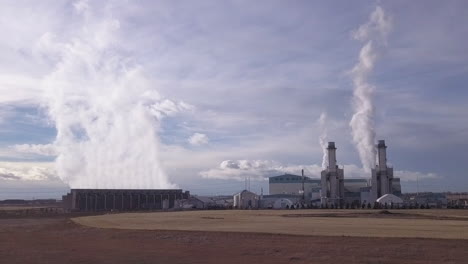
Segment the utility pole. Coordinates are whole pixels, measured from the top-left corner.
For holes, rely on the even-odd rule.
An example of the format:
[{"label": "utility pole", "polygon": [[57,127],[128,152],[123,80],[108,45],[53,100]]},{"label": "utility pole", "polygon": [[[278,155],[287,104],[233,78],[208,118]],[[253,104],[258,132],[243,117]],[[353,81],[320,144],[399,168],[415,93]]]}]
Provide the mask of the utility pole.
[{"label": "utility pole", "polygon": [[419,178],[417,173],[416,177],[417,175],[417,197],[419,194]]},{"label": "utility pole", "polygon": [[304,184],[305,180],[304,173],[304,169],[302,169],[302,199],[304,203],[305,199],[305,188],[304,186],[305,182]]}]

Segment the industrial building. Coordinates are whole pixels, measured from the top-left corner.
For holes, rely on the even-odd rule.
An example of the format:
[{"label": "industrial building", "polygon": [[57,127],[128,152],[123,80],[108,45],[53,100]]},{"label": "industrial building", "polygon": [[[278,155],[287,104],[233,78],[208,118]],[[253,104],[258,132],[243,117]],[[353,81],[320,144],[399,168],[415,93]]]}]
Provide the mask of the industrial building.
[{"label": "industrial building", "polygon": [[387,165],[386,150],[385,140],[379,140],[376,146],[378,150],[378,164],[372,171],[371,178],[345,178],[344,173],[344,169],[339,167],[336,160],[336,146],[334,142],[329,142],[327,149],[328,155],[328,165],[326,169],[321,172],[321,178],[317,179],[296,175],[286,174],[269,178],[269,195],[263,196],[261,203],[261,208],[274,208],[275,201],[282,199],[282,204],[290,204],[289,201],[293,204],[302,203],[326,206],[343,206],[347,204],[352,205],[373,204],[379,198],[387,194],[391,194],[398,197],[402,196],[400,179],[393,177],[393,169]]},{"label": "industrial building", "polygon": [[181,189],[71,189],[70,193],[62,197],[64,208],[74,211],[109,211],[114,210],[121,211],[144,210],[157,210],[175,208],[177,205],[179,200],[187,199],[191,196],[188,191],[183,192]]},{"label": "industrial building", "polygon": [[247,190],[244,190],[240,192],[233,195],[233,204],[234,208],[239,209],[255,209],[259,208],[259,203],[260,197],[256,194]]},{"label": "industrial building", "polygon": [[315,193],[320,189],[321,183],[320,179],[313,179],[306,177],[296,175],[288,174],[283,175],[275,176],[269,178],[269,195],[301,195],[301,197],[304,192],[304,197],[309,200],[316,199],[313,195]]},{"label": "industrial building", "polygon": [[393,171],[393,168],[387,167],[386,149],[387,147],[384,140],[379,140],[377,146],[378,159],[378,163],[374,169],[372,169],[371,188],[370,201],[376,201],[380,197],[386,194],[392,194]]},{"label": "industrial building", "polygon": [[297,205],[298,206],[303,203],[304,203],[304,201],[301,194],[272,194],[268,195],[262,195],[260,198],[259,208],[268,209],[287,209]]},{"label": "industrial building", "polygon": [[321,172],[321,204],[327,204],[342,205],[344,202],[344,169],[339,168],[337,164],[336,157],[336,148],[334,142],[329,142],[327,147],[328,157],[328,165],[326,169]]}]

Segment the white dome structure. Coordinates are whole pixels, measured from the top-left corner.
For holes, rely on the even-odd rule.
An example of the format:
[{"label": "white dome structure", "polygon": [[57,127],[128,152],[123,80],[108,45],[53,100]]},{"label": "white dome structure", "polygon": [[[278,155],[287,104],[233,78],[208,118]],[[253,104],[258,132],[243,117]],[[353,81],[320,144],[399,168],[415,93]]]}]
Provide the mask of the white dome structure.
[{"label": "white dome structure", "polygon": [[392,194],[386,194],[375,200],[380,204],[403,204],[403,200],[400,198]]},{"label": "white dome structure", "polygon": [[275,209],[281,209],[290,208],[293,204],[293,202],[289,199],[284,198],[280,198],[274,202],[273,207]]}]

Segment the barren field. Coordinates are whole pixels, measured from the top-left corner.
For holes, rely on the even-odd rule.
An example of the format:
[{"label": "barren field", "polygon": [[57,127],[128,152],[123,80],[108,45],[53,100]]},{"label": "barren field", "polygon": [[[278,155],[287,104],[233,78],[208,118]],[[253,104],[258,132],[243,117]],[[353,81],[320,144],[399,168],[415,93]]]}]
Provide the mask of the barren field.
[{"label": "barren field", "polygon": [[89,227],[123,229],[154,230],[201,231],[260,233],[312,236],[341,236],[364,237],[434,238],[453,239],[468,239],[468,212],[460,210],[391,210],[387,211],[365,210],[271,210],[265,211],[231,210],[223,211],[200,211],[114,214],[73,218],[75,222]]},{"label": "barren field", "polygon": [[446,239],[354,237],[314,236],[299,236],[253,233],[149,230],[94,228],[77,225],[66,216],[58,216],[53,218],[0,218],[0,263],[13,264],[17,263],[26,264],[46,263],[51,264],[74,263],[87,264],[95,263],[106,264],[195,264],[266,263],[271,264],[294,263],[308,264],[319,263],[345,263],[349,264],[368,263],[380,263],[384,264],[397,263],[414,264],[465,263],[468,258],[468,240]]}]

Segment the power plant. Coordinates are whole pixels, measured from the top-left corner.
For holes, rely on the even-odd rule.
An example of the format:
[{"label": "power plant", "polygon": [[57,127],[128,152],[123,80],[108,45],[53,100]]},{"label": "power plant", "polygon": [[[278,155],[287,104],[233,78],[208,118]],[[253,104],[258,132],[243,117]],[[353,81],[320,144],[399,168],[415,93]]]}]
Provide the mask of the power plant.
[{"label": "power plant", "polygon": [[392,192],[393,172],[393,168],[387,167],[386,150],[387,147],[384,140],[379,140],[377,146],[378,152],[378,163],[374,169],[372,169],[371,187],[371,200],[375,201],[380,197],[386,194],[391,194]]},{"label": "power plant", "polygon": [[[345,178],[345,173],[344,168],[339,166],[337,162],[336,147],[335,142],[328,142],[327,152],[328,156],[328,166],[322,171],[320,180],[288,174],[278,176],[270,177],[269,180],[270,196],[264,196],[268,199],[288,199],[292,204],[303,202],[330,208],[342,208],[346,205],[350,205],[359,206],[373,204],[379,201],[383,203],[387,202],[392,203],[400,202],[401,191],[400,178],[393,178],[393,169],[387,165],[386,145],[384,140],[379,140],[376,146],[377,150],[377,165],[371,171],[371,178]],[[301,194],[306,200],[298,198]],[[268,202],[272,204],[274,201]],[[378,199],[384,197],[384,199]]]},{"label": "power plant", "polygon": [[326,169],[321,172],[321,200],[322,204],[326,204],[330,203],[337,204],[342,204],[344,197],[344,169],[338,167],[336,159],[336,148],[334,142],[329,142],[327,147],[328,157],[328,165]]},{"label": "power plant", "polygon": [[[377,150],[377,156],[378,164],[371,171],[371,176],[370,185],[368,180],[356,179],[349,179],[349,182],[359,182],[367,184],[359,189],[359,204],[366,203],[373,203],[386,194],[387,199],[392,198],[395,194],[400,195],[401,193],[400,178],[393,178],[393,168],[387,167],[386,149],[387,147],[384,140],[379,140],[376,146]],[[335,207],[343,207],[343,203],[355,203],[358,201],[356,193],[357,190],[345,192],[345,188],[344,169],[339,168],[336,161],[336,147],[334,142],[329,142],[327,147],[328,157],[328,165],[326,169],[321,172],[321,205],[332,205]],[[396,193],[393,192],[394,188],[394,182],[398,183],[395,189]]]},{"label": "power plant", "polygon": [[246,190],[237,193],[230,198],[216,199],[194,196],[190,196],[189,191],[184,192],[180,189],[71,189],[70,193],[63,196],[63,204],[66,209],[74,211],[115,211],[150,210],[162,210],[182,208],[198,208],[231,207],[244,209],[251,208],[290,208],[300,204],[320,206],[326,208],[343,208],[351,205],[355,207],[367,206],[376,202],[381,203],[390,203],[394,204],[400,202],[401,190],[400,179],[393,176],[393,169],[387,165],[387,147],[384,140],[379,140],[376,146],[377,152],[377,164],[371,171],[370,179],[362,178],[345,178],[345,168],[337,164],[337,148],[334,142],[329,142],[326,149],[328,156],[328,165],[321,173],[320,179],[314,179],[309,177],[289,174],[269,177],[269,195],[259,195]]}]

